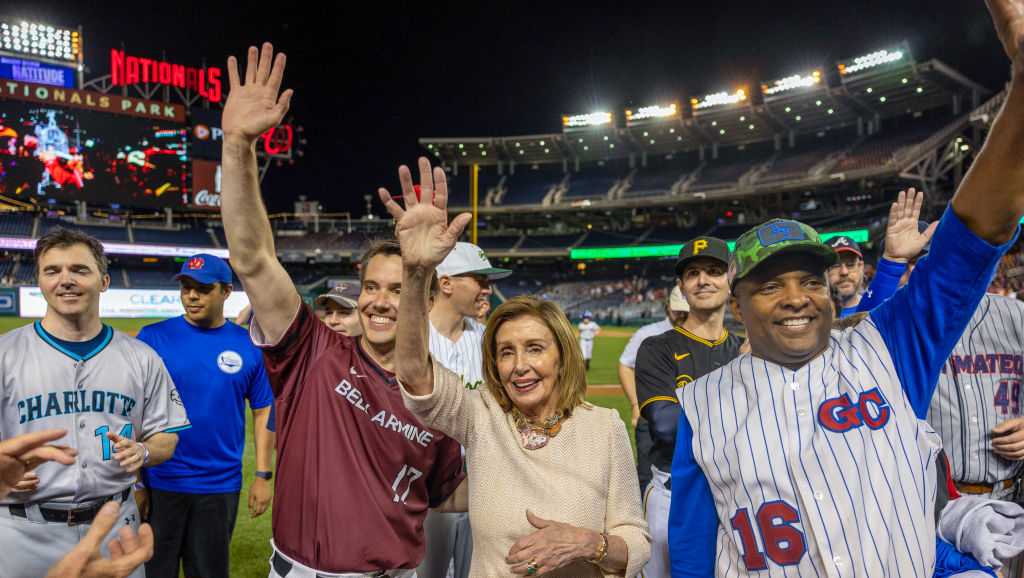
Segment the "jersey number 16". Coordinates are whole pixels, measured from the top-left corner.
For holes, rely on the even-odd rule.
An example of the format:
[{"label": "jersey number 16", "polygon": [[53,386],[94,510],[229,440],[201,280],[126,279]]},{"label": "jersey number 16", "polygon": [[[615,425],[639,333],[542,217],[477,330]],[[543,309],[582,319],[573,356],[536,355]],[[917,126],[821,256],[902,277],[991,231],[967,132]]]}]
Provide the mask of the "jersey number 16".
[{"label": "jersey number 16", "polygon": [[806,543],[803,533],[794,525],[800,522],[799,512],[786,502],[774,501],[761,504],[755,517],[757,529],[764,547],[763,552],[759,547],[750,516],[746,508],[739,509],[730,520],[732,528],[739,535],[743,550],[743,561],[748,571],[761,570],[768,568],[766,557],[776,564],[782,566],[788,566],[798,564],[806,552]]}]

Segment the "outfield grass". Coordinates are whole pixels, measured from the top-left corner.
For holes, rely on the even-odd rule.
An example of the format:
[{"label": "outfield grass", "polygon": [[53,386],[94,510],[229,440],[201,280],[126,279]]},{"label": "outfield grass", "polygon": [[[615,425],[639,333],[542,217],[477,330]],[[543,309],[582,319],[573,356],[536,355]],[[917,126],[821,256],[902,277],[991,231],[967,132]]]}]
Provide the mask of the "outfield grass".
[{"label": "outfield grass", "polygon": [[[252,431],[251,413],[247,418],[247,441],[243,458],[243,478],[246,482],[241,494],[237,521],[231,547],[231,575],[245,578],[266,575],[268,571],[268,559],[270,555],[271,517],[270,510],[259,518],[251,519],[248,512],[248,482],[253,479],[255,459]],[[588,375],[588,383],[592,385],[618,384],[617,366],[619,357],[627,342],[632,330],[615,329],[595,338],[593,357]],[[616,409],[626,424],[632,439],[633,433],[630,424],[631,410],[628,402],[621,394],[594,396],[588,400],[596,405]],[[134,335],[144,326],[159,320],[153,319],[105,319],[104,322],[119,330]],[[29,323],[33,320],[11,317],[0,317],[0,333]]]}]

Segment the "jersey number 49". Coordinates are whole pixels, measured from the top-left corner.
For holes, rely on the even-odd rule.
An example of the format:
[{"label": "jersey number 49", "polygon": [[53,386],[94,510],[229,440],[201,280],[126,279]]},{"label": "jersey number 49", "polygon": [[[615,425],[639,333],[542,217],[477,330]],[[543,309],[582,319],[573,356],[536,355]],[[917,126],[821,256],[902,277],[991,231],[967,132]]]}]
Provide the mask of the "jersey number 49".
[{"label": "jersey number 49", "polygon": [[[799,563],[807,549],[804,535],[796,526],[800,521],[799,512],[786,502],[774,501],[761,504],[752,522],[747,508],[738,509],[730,521],[732,528],[739,536],[743,551],[743,561],[748,571],[761,570],[768,568],[766,557],[776,564],[782,566],[791,566]],[[763,543],[763,550],[758,543],[758,535]],[[758,529],[755,535],[753,523]]]}]

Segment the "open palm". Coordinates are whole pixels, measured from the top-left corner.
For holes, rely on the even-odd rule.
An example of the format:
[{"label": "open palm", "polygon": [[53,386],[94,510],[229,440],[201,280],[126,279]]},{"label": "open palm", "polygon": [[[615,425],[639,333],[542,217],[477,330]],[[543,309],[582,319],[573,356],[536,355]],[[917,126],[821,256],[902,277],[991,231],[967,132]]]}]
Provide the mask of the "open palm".
[{"label": "open palm", "polygon": [[447,186],[445,172],[439,166],[432,170],[428,159],[422,156],[419,160],[420,180],[419,196],[414,188],[410,170],[403,164],[399,169],[399,178],[403,194],[404,208],[396,202],[386,188],[379,188],[379,195],[387,210],[396,221],[396,235],[401,246],[403,266],[421,268],[434,268],[442,262],[455,245],[471,218],[471,214],[465,213],[456,216],[449,224],[447,213]]},{"label": "open palm", "polygon": [[245,79],[245,84],[241,84],[238,71],[237,61],[234,56],[229,57],[227,64],[230,88],[222,116],[222,127],[226,138],[233,137],[241,137],[247,142],[253,142],[263,133],[279,124],[288,110],[293,91],[289,89],[278,95],[285,68],[286,58],[285,53],[280,53],[274,58],[272,45],[264,42],[261,53],[254,46],[249,48]]},{"label": "open palm", "polygon": [[913,187],[905,191],[900,191],[897,199],[891,206],[888,226],[886,230],[884,257],[891,261],[906,262],[917,257],[930,240],[937,226],[937,222],[932,223],[924,232],[919,231],[918,224],[924,197],[924,192],[917,192]]}]

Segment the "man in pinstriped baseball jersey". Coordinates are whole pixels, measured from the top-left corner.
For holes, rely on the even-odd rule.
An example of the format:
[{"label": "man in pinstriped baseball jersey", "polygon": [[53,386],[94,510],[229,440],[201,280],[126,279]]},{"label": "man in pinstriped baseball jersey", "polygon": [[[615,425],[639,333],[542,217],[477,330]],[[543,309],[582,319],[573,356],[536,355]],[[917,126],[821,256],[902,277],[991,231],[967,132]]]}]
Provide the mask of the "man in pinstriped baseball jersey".
[{"label": "man in pinstriped baseball jersey", "polygon": [[[74,466],[41,465],[34,476],[26,476],[0,504],[0,542],[7,548],[0,576],[41,576],[84,537],[93,518],[107,501],[120,501],[120,517],[110,536],[126,525],[137,531],[141,521],[130,489],[140,470],[171,458],[178,438],[175,432],[189,427],[185,410],[163,362],[149,346],[100,323],[99,299],[110,283],[102,244],[84,233],[57,228],[38,240],[35,252],[38,281],[48,307],[44,319],[0,336],[0,439],[57,427],[68,431],[65,441],[79,453]],[[141,567],[132,576],[145,576]]]},{"label": "man in pinstriped baseball jersey", "polygon": [[688,385],[680,391],[681,413],[674,456],[669,536],[673,576],[896,576],[931,577],[939,554],[950,545],[936,538],[935,520],[937,435],[924,420],[942,367],[971,319],[1003,254],[1015,240],[1024,211],[1024,172],[1018,155],[1024,135],[1024,0],[987,0],[997,32],[1014,66],[1006,97],[986,141],[942,217],[932,239],[931,249],[907,284],[855,326],[833,333],[833,311],[825,271],[837,258],[809,226],[778,218],[746,232],[737,242],[730,273],[737,316],[747,328],[751,352]]},{"label": "man in pinstriped baseball jersey", "polygon": [[[1024,466],[1024,423],[1021,388],[1024,377],[1024,302],[991,294],[984,297],[940,374],[936,394],[931,403],[928,420],[941,437],[958,491],[966,495],[978,495],[1003,500],[1013,500]],[[1021,567],[1017,559],[1006,575],[1018,578]]]},{"label": "man in pinstriped baseball jersey", "polygon": [[[437,289],[429,315],[429,346],[431,357],[443,366],[459,375],[467,389],[475,389],[483,383],[483,364],[482,353],[484,326],[475,319],[481,302],[491,296],[490,282],[511,276],[512,270],[493,267],[482,249],[471,243],[459,242],[437,268]],[[467,578],[472,555],[472,540],[467,513],[446,513],[431,511],[424,524],[427,546],[426,556],[418,569],[419,578],[443,578],[453,562],[453,578]]]}]

